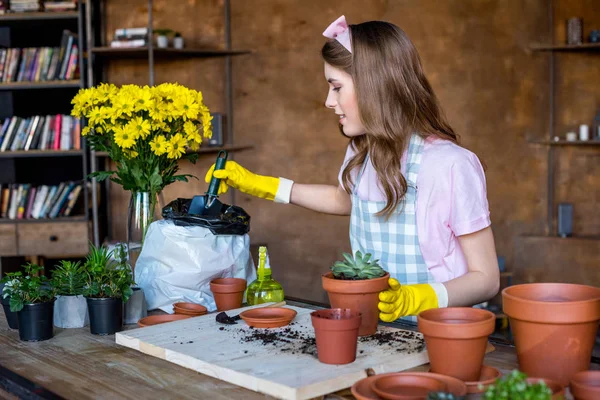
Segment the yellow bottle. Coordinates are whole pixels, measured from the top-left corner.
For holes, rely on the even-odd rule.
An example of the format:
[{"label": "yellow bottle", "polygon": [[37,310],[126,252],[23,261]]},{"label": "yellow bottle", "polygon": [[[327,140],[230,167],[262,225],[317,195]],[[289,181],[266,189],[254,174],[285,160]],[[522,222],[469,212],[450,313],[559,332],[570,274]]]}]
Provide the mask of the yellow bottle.
[{"label": "yellow bottle", "polygon": [[258,278],[249,285],[246,292],[248,305],[254,305],[272,302],[280,302],[284,300],[284,292],[282,286],[271,277],[271,270],[266,247],[262,245],[259,249],[259,257],[257,274]]}]

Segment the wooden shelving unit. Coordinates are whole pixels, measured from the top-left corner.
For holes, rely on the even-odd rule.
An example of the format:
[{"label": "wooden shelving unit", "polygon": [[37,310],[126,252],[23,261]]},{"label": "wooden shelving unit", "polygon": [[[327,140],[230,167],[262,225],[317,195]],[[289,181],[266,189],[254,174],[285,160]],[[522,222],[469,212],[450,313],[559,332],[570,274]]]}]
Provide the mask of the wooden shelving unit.
[{"label": "wooden shelving unit", "polygon": [[78,88],[82,86],[80,80],[66,80],[64,81],[51,81],[29,82],[18,82],[0,83],[0,90],[20,90],[43,89],[57,89],[74,88]]},{"label": "wooden shelving unit", "polygon": [[573,241],[600,241],[600,235],[580,236],[576,236],[562,237],[554,235],[544,235],[526,234],[521,237],[528,238],[547,240],[551,240],[566,241],[564,240]]},{"label": "wooden shelving unit", "polygon": [[0,158],[14,158],[37,157],[65,157],[84,156],[84,150],[30,150],[28,151],[10,151],[0,152]]},{"label": "wooden shelving unit", "polygon": [[0,224],[17,224],[40,223],[68,223],[85,222],[86,220],[85,216],[74,216],[70,217],[61,217],[49,219],[12,219],[0,218]]},{"label": "wooden shelving unit", "polygon": [[[155,58],[173,58],[177,57],[181,58],[190,57],[210,57],[210,58],[242,55],[251,53],[248,51],[220,50],[216,49],[197,49],[189,48],[179,49],[169,48],[165,49],[155,48],[153,50]],[[94,55],[109,58],[148,58],[148,47],[131,48],[95,47],[91,51]]]},{"label": "wooden shelving unit", "polygon": [[78,11],[65,11],[61,12],[30,12],[8,13],[0,16],[0,23],[12,21],[20,22],[21,21],[49,20],[70,20],[68,19],[76,20],[78,17]]},{"label": "wooden shelving unit", "polygon": [[579,45],[565,45],[567,44],[559,45],[537,44],[530,45],[530,49],[534,51],[556,51],[567,52],[596,51],[600,51],[600,43],[584,43]]},{"label": "wooden shelving unit", "polygon": [[600,140],[596,140],[582,141],[579,140],[575,141],[569,141],[563,140],[555,141],[544,140],[540,141],[530,141],[530,143],[535,144],[553,146],[580,146],[589,147],[600,146]]},{"label": "wooden shelving unit", "polygon": [[[246,150],[254,148],[250,145],[226,145],[221,147],[207,147],[203,148],[201,147],[198,151],[194,152],[189,151],[188,153],[207,154],[215,154],[222,150],[225,150],[229,152],[237,152]],[[95,152],[96,157],[108,157],[108,152]]]}]

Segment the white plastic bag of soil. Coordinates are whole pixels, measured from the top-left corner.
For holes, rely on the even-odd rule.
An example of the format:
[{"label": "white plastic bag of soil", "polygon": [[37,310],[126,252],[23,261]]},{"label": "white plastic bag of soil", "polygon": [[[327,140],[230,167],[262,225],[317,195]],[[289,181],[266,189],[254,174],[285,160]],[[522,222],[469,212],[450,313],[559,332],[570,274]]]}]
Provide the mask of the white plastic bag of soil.
[{"label": "white plastic bag of soil", "polygon": [[173,314],[172,304],[180,301],[201,304],[211,311],[215,311],[216,307],[210,287],[210,281],[217,278],[226,277],[242,278],[250,282],[257,278],[253,260],[250,254],[250,238],[248,234],[238,235],[214,235],[209,228],[201,226],[182,226],[171,220],[161,220],[151,223],[135,268],[135,282],[144,290],[149,310],[158,309]]}]

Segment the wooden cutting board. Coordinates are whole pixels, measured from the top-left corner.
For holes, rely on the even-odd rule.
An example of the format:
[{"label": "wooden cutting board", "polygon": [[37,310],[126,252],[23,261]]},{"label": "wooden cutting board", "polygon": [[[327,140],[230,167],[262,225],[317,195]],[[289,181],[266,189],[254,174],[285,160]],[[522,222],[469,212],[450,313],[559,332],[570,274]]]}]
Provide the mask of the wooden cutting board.
[{"label": "wooden cutting board", "polygon": [[[348,388],[368,374],[400,371],[428,363],[428,356],[420,333],[382,326],[376,335],[359,339],[356,361],[350,364],[337,366],[320,363],[317,358],[313,330],[310,318],[310,309],[286,306],[299,312],[290,326],[276,329],[251,329],[241,320],[235,325],[222,325],[215,322],[215,313],[143,328],[116,333],[116,343],[248,389],[283,399],[296,400],[308,399]],[[242,309],[227,311],[228,315],[233,316],[244,310],[255,307],[247,307]]]}]

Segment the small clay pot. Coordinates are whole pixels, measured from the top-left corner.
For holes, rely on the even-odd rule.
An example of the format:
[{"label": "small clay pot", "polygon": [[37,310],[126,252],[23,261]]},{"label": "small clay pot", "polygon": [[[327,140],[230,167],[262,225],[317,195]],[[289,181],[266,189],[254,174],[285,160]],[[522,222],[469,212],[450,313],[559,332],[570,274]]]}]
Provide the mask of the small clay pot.
[{"label": "small clay pot", "polygon": [[218,278],[220,279],[215,279],[210,282],[210,288],[214,296],[214,297],[218,311],[225,311],[233,309],[240,308],[242,304],[244,292],[246,288],[246,280],[239,278]]},{"label": "small clay pot", "polygon": [[[548,388],[552,391],[552,395],[551,400],[564,400],[565,388],[561,384],[555,381],[547,379],[541,378],[530,377],[526,379],[526,382],[531,384],[534,383],[538,383],[542,381],[545,383]],[[593,398],[596,399],[598,398]]]},{"label": "small clay pot", "polygon": [[487,345],[488,336],[495,330],[495,316],[492,312],[480,309],[463,307],[427,309],[418,315],[418,330],[424,335],[431,368],[431,372],[451,376],[466,382],[478,381],[480,375],[481,368]]},{"label": "small clay pot", "polygon": [[358,334],[359,328],[361,324],[361,318],[360,314],[348,309],[323,309],[311,313],[311,318],[315,333],[318,357],[319,361],[326,364],[336,364],[338,365],[352,363],[356,358]]},{"label": "small clay pot", "polygon": [[538,283],[510,286],[502,291],[503,311],[508,316],[515,343],[519,364],[519,369],[529,376],[547,378],[558,382],[564,386],[568,385],[571,377],[577,372],[589,369],[592,352],[600,319],[600,288],[583,285],[554,283]]},{"label": "small clay pot", "polygon": [[199,315],[207,314],[207,308],[202,305],[193,303],[183,302],[178,302],[173,304],[174,313],[178,314]]},{"label": "small clay pot", "polygon": [[600,371],[582,371],[572,375],[569,386],[571,393],[576,400],[593,400],[600,399]]},{"label": "small clay pot", "polygon": [[379,316],[378,304],[379,302],[379,293],[389,288],[388,281],[389,277],[389,273],[380,278],[364,280],[346,280],[334,279],[332,272],[322,276],[322,287],[327,291],[330,303],[332,309],[338,308],[347,309],[360,313],[362,318],[362,322],[359,331],[359,336],[367,336],[376,333],[378,324]]}]

